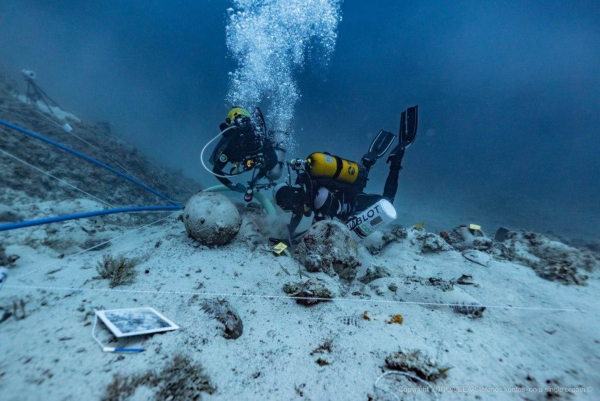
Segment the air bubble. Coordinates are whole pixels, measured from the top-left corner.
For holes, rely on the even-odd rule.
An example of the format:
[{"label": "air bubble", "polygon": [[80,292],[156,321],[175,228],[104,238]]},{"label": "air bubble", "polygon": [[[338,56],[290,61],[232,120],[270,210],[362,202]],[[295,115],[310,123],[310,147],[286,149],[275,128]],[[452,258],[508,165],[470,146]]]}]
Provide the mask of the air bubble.
[{"label": "air bubble", "polygon": [[[295,0],[233,0],[234,9],[238,10],[236,14],[230,14],[227,29],[227,45],[230,53],[238,63],[238,68],[231,74],[227,99],[230,103],[251,109],[263,101],[267,101],[266,116],[272,130],[290,133],[294,109],[300,95],[294,74],[304,66],[308,51],[318,50],[322,53],[319,57],[326,65],[334,49],[337,36],[337,27],[341,19],[340,0],[323,0],[317,1]],[[293,138],[285,135],[278,139],[286,145],[293,147]]]}]

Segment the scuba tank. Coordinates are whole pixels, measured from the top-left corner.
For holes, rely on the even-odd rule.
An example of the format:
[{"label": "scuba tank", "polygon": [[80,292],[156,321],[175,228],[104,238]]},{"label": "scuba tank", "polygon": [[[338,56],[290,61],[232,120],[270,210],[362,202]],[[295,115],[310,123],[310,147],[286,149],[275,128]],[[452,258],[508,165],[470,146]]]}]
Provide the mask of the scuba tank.
[{"label": "scuba tank", "polygon": [[285,131],[279,130],[272,131],[268,131],[267,137],[271,142],[277,158],[277,164],[271,170],[266,173],[266,178],[273,182],[278,180],[281,176],[283,172],[283,168],[285,161],[286,150],[284,146],[288,142],[289,138],[289,133]]},{"label": "scuba tank", "polygon": [[[290,134],[288,132],[281,130],[269,130],[268,133],[267,138],[273,143],[273,147],[277,158],[277,163],[275,167],[266,173],[266,177],[271,181],[277,181],[282,175],[283,171],[283,167],[285,163],[285,157],[286,153],[285,144],[289,142],[289,138]],[[266,130],[266,124],[265,127]]]},{"label": "scuba tank", "polygon": [[397,216],[394,206],[388,201],[384,199],[381,199],[370,207],[350,218],[345,224],[348,229],[352,232],[354,238],[358,241],[362,240],[373,233],[378,228],[395,220]]},{"label": "scuba tank", "polygon": [[271,181],[277,181],[281,176],[283,171],[283,167],[286,151],[277,145],[275,148],[275,152],[277,156],[277,163],[275,167],[271,170],[266,173],[266,177]]},{"label": "scuba tank", "polygon": [[364,183],[366,178],[366,169],[355,162],[351,161],[323,152],[314,152],[306,160],[308,166],[306,170],[311,178],[316,179],[326,179],[336,183],[350,185],[359,185]]}]

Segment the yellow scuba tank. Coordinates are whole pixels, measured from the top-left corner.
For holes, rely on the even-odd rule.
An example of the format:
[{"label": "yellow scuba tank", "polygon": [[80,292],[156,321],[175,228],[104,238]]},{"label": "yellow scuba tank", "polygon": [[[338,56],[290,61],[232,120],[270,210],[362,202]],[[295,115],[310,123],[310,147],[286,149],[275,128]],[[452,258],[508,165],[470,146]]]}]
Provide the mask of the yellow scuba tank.
[{"label": "yellow scuba tank", "polygon": [[327,153],[319,152],[314,152],[306,160],[308,164],[307,172],[312,178],[319,179],[329,179],[335,182],[352,185],[356,183],[362,171],[361,167],[355,162],[344,159]]}]

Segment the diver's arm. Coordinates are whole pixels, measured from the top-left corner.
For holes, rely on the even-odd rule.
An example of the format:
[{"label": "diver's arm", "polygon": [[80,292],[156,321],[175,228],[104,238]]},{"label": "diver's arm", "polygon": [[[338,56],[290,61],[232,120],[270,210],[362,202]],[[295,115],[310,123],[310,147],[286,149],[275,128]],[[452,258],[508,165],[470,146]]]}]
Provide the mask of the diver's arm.
[{"label": "diver's arm", "polygon": [[289,222],[288,227],[290,238],[292,238],[294,234],[302,219],[303,215],[302,213],[293,213],[292,217],[290,220],[290,224]]},{"label": "diver's arm", "polygon": [[266,174],[268,171],[264,169],[259,169],[258,171],[249,183],[249,188],[254,188],[254,185],[260,180],[266,176]]}]

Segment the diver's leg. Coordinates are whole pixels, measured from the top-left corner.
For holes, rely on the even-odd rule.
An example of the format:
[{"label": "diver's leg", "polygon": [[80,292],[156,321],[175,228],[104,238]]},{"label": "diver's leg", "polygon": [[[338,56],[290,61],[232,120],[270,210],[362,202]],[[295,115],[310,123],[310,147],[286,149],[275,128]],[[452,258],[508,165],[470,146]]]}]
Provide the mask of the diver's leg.
[{"label": "diver's leg", "polygon": [[380,158],[388,151],[392,144],[396,136],[395,134],[382,130],[380,131],[370,144],[369,151],[363,156],[362,160],[362,164],[368,171],[374,165],[376,161]]},{"label": "diver's leg", "polygon": [[392,203],[395,202],[394,201],[398,186],[399,174],[402,169],[401,163],[405,152],[405,147],[400,149],[394,149],[388,159],[388,161],[390,164],[390,168],[387,179],[385,184],[383,193],[383,197]]}]

